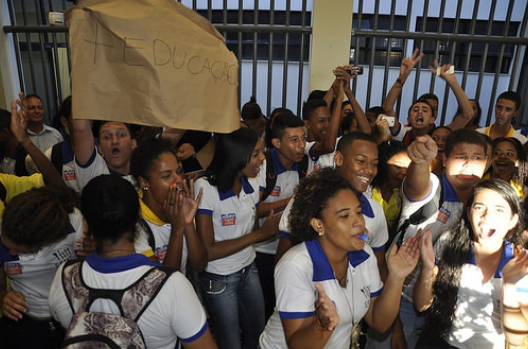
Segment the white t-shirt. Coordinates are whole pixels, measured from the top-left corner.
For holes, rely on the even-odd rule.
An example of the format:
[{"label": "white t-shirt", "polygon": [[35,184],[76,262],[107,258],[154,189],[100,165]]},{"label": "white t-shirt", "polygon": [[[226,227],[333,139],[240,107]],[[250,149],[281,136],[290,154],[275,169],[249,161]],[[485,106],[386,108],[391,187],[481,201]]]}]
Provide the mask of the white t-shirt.
[{"label": "white t-shirt", "polygon": [[[137,322],[148,348],[172,349],[176,346],[178,338],[183,342],[191,342],[201,337],[208,327],[205,312],[189,281],[179,272],[174,272],[165,283],[157,295],[146,309]],[[131,285],[156,264],[150,261],[143,255],[132,255],[114,258],[101,258],[96,254],[87,257],[82,267],[82,277],[88,286],[98,289],[123,289]],[[57,272],[51,286],[49,301],[51,311],[54,318],[67,329],[71,321],[72,310],[66,297],[62,283],[62,265]],[[119,310],[113,301],[106,299],[98,299],[90,306],[90,311],[96,311],[119,314]]]},{"label": "white t-shirt", "polygon": [[[255,222],[260,195],[258,190],[254,190],[250,183],[242,176],[242,189],[238,196],[231,190],[225,193],[219,192],[217,187],[210,184],[205,177],[201,177],[195,183],[195,194],[197,195],[200,189],[203,188],[202,198],[199,204],[197,214],[201,214],[210,215],[212,220],[214,232],[214,237],[215,241],[220,241],[236,239],[253,231]],[[255,248],[251,245],[226,257],[211,261],[209,261],[205,270],[210,273],[221,275],[230,275],[250,265],[256,257]]]},{"label": "white t-shirt", "polygon": [[275,348],[287,348],[281,319],[296,319],[313,317],[315,313],[315,302],[317,298],[315,283],[320,283],[324,288],[327,295],[334,302],[340,318],[339,322],[325,348],[349,348],[352,326],[363,318],[370,305],[370,298],[379,296],[382,292],[383,286],[379,273],[376,259],[371,248],[367,244],[362,250],[349,252],[349,264],[347,274],[347,285],[344,289],[339,283],[325,254],[317,240],[312,240],[297,245],[290,249],[281,259],[275,269],[276,308],[260,338],[260,347],[264,349]]}]

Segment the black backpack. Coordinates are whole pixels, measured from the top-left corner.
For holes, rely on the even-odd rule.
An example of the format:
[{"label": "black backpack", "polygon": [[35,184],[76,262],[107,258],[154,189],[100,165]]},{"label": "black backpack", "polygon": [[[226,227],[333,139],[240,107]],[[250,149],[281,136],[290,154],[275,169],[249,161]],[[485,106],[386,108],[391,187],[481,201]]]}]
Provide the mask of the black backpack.
[{"label": "black backpack", "polygon": [[[62,272],[62,281],[65,294],[74,314],[67,330],[62,348],[80,349],[99,348],[138,348],[146,348],[143,336],[137,324],[140,317],[159,292],[169,277],[175,270],[171,268],[161,267],[153,267],[134,283],[127,288],[118,290],[104,289],[95,289],[86,285],[81,273],[83,261],[77,260],[67,261]],[[88,310],[96,299],[112,299],[120,309],[120,315],[100,312],[92,312]]]},{"label": "black backpack", "polygon": [[[274,190],[277,180],[276,172],[274,167],[273,160],[270,150],[265,152],[266,160],[266,186],[264,190],[261,198],[261,202],[265,201],[265,200],[271,193]],[[301,162],[297,163],[299,178],[299,180],[307,176],[308,162],[308,156],[305,155]]]}]

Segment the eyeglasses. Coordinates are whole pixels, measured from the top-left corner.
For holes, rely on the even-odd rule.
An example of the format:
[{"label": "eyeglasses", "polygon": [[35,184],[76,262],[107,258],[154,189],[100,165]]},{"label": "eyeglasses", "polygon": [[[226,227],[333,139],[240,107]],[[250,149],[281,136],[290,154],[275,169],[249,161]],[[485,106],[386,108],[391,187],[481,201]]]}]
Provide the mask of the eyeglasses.
[{"label": "eyeglasses", "polygon": [[30,105],[29,105],[25,107],[25,109],[30,110],[39,109],[37,110],[42,110],[45,108],[41,105],[36,106]]}]

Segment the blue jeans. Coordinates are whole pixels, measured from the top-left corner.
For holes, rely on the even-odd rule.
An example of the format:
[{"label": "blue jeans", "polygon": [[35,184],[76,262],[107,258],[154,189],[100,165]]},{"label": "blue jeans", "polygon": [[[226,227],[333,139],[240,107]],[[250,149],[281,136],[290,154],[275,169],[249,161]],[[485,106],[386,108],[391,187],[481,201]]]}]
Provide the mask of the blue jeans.
[{"label": "blue jeans", "polygon": [[[265,328],[264,316],[264,301],[257,269],[254,262],[252,264],[235,273],[225,276],[204,272],[199,275],[199,279],[204,301],[212,322],[212,329],[215,334],[218,346],[222,349],[257,348],[260,334]],[[240,340],[240,329],[242,327],[243,345]]]}]

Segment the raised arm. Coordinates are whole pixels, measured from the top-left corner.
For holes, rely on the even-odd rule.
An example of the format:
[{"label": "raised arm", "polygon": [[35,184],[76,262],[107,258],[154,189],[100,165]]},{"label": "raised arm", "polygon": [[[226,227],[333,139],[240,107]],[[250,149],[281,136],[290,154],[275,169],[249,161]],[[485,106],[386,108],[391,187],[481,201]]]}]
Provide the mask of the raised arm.
[{"label": "raised arm", "polygon": [[93,154],[95,149],[95,145],[94,136],[92,132],[92,120],[80,119],[72,119],[72,131],[74,143],[74,151],[76,160],[80,165],[84,165],[88,163]]},{"label": "raised arm", "polygon": [[416,201],[425,198],[431,190],[430,173],[430,166],[437,153],[437,146],[433,139],[427,135],[417,137],[415,141],[408,146],[407,152],[411,162],[407,170],[403,187],[405,195],[411,200]]},{"label": "raised arm", "polygon": [[[63,180],[61,175],[50,161],[33,143],[30,139],[26,131],[27,127],[27,121],[24,112],[26,103],[24,93],[19,93],[19,100],[13,101],[11,103],[11,131],[16,139],[24,148],[30,156],[42,174],[43,178],[46,183],[61,186],[65,186],[64,180]],[[20,106],[20,109],[16,106]]]},{"label": "raised arm", "polygon": [[354,111],[354,117],[356,118],[358,125],[360,131],[367,134],[371,134],[371,127],[369,122],[366,117],[363,109],[357,101],[350,87],[350,83],[352,78],[356,78],[356,75],[349,75],[346,70],[349,66],[339,68],[345,69],[345,74],[343,78],[345,79],[344,90],[345,94],[350,102],[352,107]]},{"label": "raised arm", "polygon": [[528,323],[527,316],[528,304],[525,299],[519,300],[516,284],[519,280],[527,275],[528,271],[528,252],[522,249],[518,254],[506,264],[502,271],[503,277],[502,317],[502,321],[508,345],[508,348],[526,348],[525,344],[528,339]]},{"label": "raised arm", "polygon": [[395,122],[391,129],[392,134],[396,134],[401,126],[399,118],[396,114],[394,107],[398,98],[402,91],[405,82],[417,63],[420,61],[424,54],[419,52],[418,48],[413,52],[413,56],[403,59],[400,68],[400,73],[398,78],[389,91],[382,105],[387,115],[395,117]]},{"label": "raised arm", "polygon": [[451,65],[449,64],[445,64],[439,67],[437,60],[434,60],[434,68],[429,66],[429,70],[433,73],[438,75],[445,80],[450,87],[454,94],[456,98],[461,111],[460,117],[454,119],[448,126],[453,131],[457,129],[463,128],[467,123],[471,121],[473,114],[472,107],[468,98],[464,91],[458,82],[455,74],[449,72]]},{"label": "raised arm", "polygon": [[[336,141],[338,133],[340,121],[341,121],[341,110],[342,104],[344,97],[344,80],[339,76],[341,75],[336,74],[336,78],[333,84],[333,91],[335,91],[335,96],[334,107],[331,116],[328,129],[322,141],[317,143],[311,148],[310,152],[311,156],[320,156],[325,154],[332,153],[335,149]],[[349,74],[345,72],[345,74]]]}]

